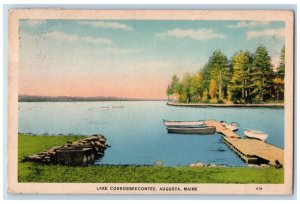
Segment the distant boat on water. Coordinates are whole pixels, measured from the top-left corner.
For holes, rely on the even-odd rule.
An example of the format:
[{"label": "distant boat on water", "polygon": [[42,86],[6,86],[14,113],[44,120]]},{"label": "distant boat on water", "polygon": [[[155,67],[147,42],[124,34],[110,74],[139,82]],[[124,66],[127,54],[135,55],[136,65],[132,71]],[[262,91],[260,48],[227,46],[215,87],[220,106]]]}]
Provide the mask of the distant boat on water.
[{"label": "distant boat on water", "polygon": [[41,110],[41,107],[25,107],[27,108],[23,107],[18,107],[18,110]]},{"label": "distant boat on water", "polygon": [[204,121],[200,120],[196,121],[172,121],[164,120],[163,118],[163,122],[166,127],[171,128],[180,127],[184,128],[188,128],[203,127],[205,125]]},{"label": "distant boat on water", "polygon": [[118,106],[112,106],[112,108],[124,108],[124,106],[122,105]]},{"label": "distant boat on water", "polygon": [[111,108],[109,107],[99,107],[95,108],[90,108],[87,110],[93,111],[97,111],[108,110]]},{"label": "distant boat on water", "polygon": [[267,138],[268,136],[269,135],[261,131],[253,130],[245,130],[244,133],[246,136],[246,137],[254,139],[259,139],[257,140],[265,141]]},{"label": "distant boat on water", "polygon": [[28,109],[32,110],[40,110],[42,108],[40,107],[32,107]]}]

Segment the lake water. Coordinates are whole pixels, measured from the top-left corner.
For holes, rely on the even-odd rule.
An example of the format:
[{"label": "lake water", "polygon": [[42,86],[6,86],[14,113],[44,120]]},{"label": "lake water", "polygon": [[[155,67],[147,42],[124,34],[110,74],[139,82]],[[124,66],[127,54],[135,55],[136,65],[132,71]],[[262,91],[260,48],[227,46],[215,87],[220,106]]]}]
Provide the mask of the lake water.
[{"label": "lake water", "polygon": [[[267,142],[283,148],[284,144],[284,108],[216,108],[212,107],[206,108],[178,107],[168,106],[163,102],[142,101],[140,102],[52,102],[27,103],[23,102],[19,104],[19,132],[25,133],[44,134],[67,134],[71,133],[78,134],[103,134],[107,139],[107,143],[112,146],[105,151],[105,156],[96,163],[107,164],[124,164],[151,165],[157,160],[162,160],[166,166],[170,166],[187,165],[199,161],[206,164],[224,164],[232,166],[242,166],[246,164],[221,141],[221,137],[219,134],[211,135],[190,135],[168,134],[163,124],[162,119],[175,120],[192,120],[207,119],[224,120],[230,122],[238,122],[240,126],[237,133],[242,136],[244,129],[254,129],[264,131],[269,134]],[[101,107],[111,107],[108,109],[96,109]]]}]

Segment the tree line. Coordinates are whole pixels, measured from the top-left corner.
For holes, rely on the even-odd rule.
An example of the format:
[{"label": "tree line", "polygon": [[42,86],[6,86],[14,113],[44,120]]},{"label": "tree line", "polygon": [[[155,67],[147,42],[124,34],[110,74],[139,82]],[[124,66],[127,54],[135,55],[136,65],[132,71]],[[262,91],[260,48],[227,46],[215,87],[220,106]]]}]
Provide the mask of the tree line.
[{"label": "tree line", "polygon": [[284,86],[285,64],[285,47],[282,48],[280,58],[280,62],[278,67],[274,67],[271,62],[271,58],[265,46],[259,46],[256,50],[254,54],[247,51],[240,51],[234,54],[230,60],[226,56],[224,53],[219,50],[213,52],[208,61],[200,71],[193,74],[185,73],[181,81],[176,74],[173,76],[171,82],[167,88],[167,93],[168,97],[173,96],[180,102],[187,103],[198,103],[234,103],[238,104],[257,103],[283,102],[284,98]]}]

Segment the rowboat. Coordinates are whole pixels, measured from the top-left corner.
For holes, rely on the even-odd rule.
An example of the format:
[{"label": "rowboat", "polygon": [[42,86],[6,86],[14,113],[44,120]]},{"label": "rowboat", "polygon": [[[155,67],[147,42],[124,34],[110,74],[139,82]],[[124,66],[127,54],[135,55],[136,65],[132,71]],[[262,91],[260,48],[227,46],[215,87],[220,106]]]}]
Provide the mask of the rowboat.
[{"label": "rowboat", "polygon": [[119,106],[112,106],[112,108],[123,108],[125,107],[121,105]]},{"label": "rowboat", "polygon": [[223,126],[227,125],[227,122],[225,121],[220,121],[220,124]]},{"label": "rowboat", "polygon": [[214,134],[216,130],[216,127],[212,126],[205,126],[203,127],[167,127],[168,133],[172,133],[187,134]]},{"label": "rowboat", "polygon": [[263,141],[265,141],[267,138],[268,136],[269,135],[261,131],[253,130],[245,130],[244,133],[247,136],[245,137],[256,139]]},{"label": "rowboat", "polygon": [[205,125],[204,121],[199,120],[197,121],[172,121],[164,120],[163,118],[163,122],[166,127],[171,128],[192,128],[201,127],[205,126]]},{"label": "rowboat", "polygon": [[237,131],[239,126],[237,123],[233,122],[234,123],[227,124],[226,123],[225,128],[229,129],[233,131]]},{"label": "rowboat", "polygon": [[111,109],[108,107],[99,107],[95,108],[91,108],[87,109],[90,111],[96,111],[107,110]]}]

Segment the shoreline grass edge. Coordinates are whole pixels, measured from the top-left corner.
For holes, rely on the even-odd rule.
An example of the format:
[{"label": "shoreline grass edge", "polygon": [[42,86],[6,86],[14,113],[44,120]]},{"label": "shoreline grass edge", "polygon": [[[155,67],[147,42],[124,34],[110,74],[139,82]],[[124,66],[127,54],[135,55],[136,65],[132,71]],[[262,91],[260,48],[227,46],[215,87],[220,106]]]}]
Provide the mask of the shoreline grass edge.
[{"label": "shoreline grass edge", "polygon": [[28,183],[34,182],[37,183],[61,183],[65,182],[74,183],[200,183],[231,183],[248,184],[252,183],[259,184],[282,184],[284,181],[284,169],[278,169],[271,167],[249,168],[251,167],[190,167],[186,166],[170,167],[141,166],[127,165],[94,165],[86,167],[77,167],[58,165],[48,165],[21,161],[24,156],[46,150],[56,145],[62,145],[69,141],[74,141],[82,138],[86,136],[68,135],[47,136],[41,135],[32,135],[19,133],[18,148],[18,181]]}]

